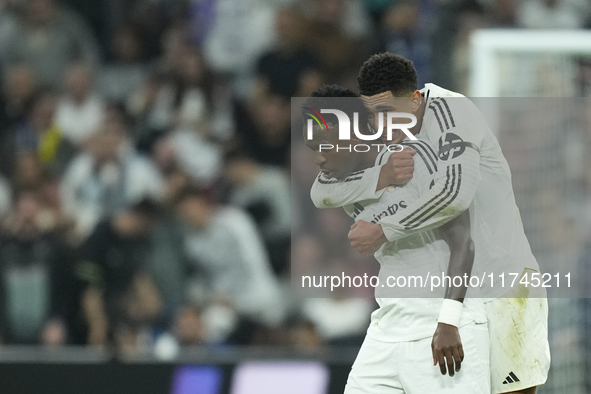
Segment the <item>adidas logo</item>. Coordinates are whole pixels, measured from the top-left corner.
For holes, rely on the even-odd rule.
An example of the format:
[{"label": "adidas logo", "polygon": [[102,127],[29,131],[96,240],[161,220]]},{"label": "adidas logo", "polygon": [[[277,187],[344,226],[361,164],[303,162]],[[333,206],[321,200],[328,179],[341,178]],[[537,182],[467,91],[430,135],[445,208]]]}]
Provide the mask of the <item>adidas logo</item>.
[{"label": "adidas logo", "polygon": [[510,371],[509,376],[507,376],[505,380],[502,384],[507,384],[521,381],[517,378],[517,377],[512,371],[511,373]]}]

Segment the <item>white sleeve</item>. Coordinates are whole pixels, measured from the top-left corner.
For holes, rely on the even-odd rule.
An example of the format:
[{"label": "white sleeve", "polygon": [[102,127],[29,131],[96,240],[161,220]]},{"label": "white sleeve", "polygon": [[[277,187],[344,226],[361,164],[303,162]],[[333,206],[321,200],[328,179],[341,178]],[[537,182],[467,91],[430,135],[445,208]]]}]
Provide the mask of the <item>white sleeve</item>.
[{"label": "white sleeve", "polygon": [[376,192],[381,166],[377,166],[352,173],[344,180],[328,179],[324,177],[322,173],[317,176],[310,192],[311,198],[315,206],[319,209],[340,207],[352,204],[356,202],[367,200],[378,199],[382,194],[385,189]]},{"label": "white sleeve", "polygon": [[433,186],[405,210],[380,220],[385,236],[391,241],[403,238],[414,233],[438,227],[455,218],[469,207],[480,184],[480,150],[487,126],[483,117],[473,104],[466,98],[440,98],[431,100],[425,116],[430,115],[432,122],[425,124],[424,136],[437,147],[438,163]]}]

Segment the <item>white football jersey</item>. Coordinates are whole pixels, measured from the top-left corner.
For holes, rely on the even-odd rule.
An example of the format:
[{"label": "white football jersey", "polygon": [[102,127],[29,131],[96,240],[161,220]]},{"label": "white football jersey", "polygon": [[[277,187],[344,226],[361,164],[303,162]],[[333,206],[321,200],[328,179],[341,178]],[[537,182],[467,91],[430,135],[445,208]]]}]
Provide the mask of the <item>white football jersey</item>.
[{"label": "white football jersey", "polygon": [[[510,274],[521,274],[526,267],[539,272],[539,267],[525,235],[512,187],[510,170],[496,138],[488,126],[484,117],[472,101],[460,94],[449,91],[432,84],[427,84],[421,91],[426,100],[425,111],[420,131],[416,137],[432,146],[436,152],[437,168],[433,178],[433,186],[405,209],[379,220],[386,236],[392,242],[420,232],[438,227],[454,218],[467,209],[470,213],[471,232],[475,247],[474,275],[488,278],[482,286],[482,297],[498,298],[508,291],[507,282],[502,288],[501,275],[510,278]],[[385,189],[375,192],[381,166],[377,166],[356,174],[353,181],[328,184],[321,182],[321,175],[316,180],[311,191],[312,200],[318,208],[338,207],[381,196]],[[415,172],[413,179],[422,175]]]},{"label": "white football jersey", "polygon": [[[379,283],[375,291],[376,300],[380,307],[372,315],[368,335],[377,340],[385,342],[395,342],[416,340],[431,337],[435,331],[446,287],[440,286],[431,293],[429,276],[447,273],[450,252],[447,243],[440,237],[438,229],[430,229],[405,238],[384,244],[374,256],[380,264]],[[403,187],[388,187],[381,195],[379,199],[367,200],[344,207],[345,211],[356,220],[363,220],[375,223],[398,212],[404,212],[428,189],[435,173],[436,163],[434,151],[424,142],[405,141],[403,145],[410,145],[422,153],[414,156],[416,176]],[[479,294],[479,289],[470,289],[464,303],[460,326],[466,325],[474,321],[480,323],[487,322],[482,298],[471,298]],[[377,157],[375,165],[385,162],[390,153],[385,148]],[[396,287],[387,283],[395,283],[393,278],[388,282],[388,278],[404,277]],[[420,276],[422,280],[412,279]]]}]

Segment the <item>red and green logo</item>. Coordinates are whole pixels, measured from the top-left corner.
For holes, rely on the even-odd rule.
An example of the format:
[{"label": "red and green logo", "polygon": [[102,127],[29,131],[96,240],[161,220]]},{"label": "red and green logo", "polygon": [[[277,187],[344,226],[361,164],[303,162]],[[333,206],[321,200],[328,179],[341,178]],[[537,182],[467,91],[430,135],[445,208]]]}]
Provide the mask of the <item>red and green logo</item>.
[{"label": "red and green logo", "polygon": [[[312,112],[304,112],[305,115],[309,115],[310,117],[314,119],[320,128],[321,129],[323,129],[323,125],[324,123],[325,131],[328,131],[328,127],[326,122],[324,118],[320,113],[313,109],[308,107],[303,107],[303,109],[307,110]],[[318,118],[322,119],[323,124],[322,124]]]}]

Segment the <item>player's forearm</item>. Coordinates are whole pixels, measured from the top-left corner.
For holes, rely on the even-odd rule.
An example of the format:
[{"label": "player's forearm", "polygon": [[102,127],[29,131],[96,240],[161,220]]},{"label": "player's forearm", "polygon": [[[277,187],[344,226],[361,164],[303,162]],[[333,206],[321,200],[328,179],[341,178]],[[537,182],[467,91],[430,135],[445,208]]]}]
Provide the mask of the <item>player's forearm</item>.
[{"label": "player's forearm", "polygon": [[450,254],[450,259],[447,274],[449,278],[462,277],[462,286],[457,287],[452,285],[446,287],[444,298],[463,302],[467,291],[463,277],[469,277],[472,271],[474,256],[474,245],[472,239],[468,239],[459,244],[455,245]]},{"label": "player's forearm", "polygon": [[[470,217],[468,212],[466,211],[455,219],[440,228],[442,236],[449,246],[450,254],[447,276],[451,278],[459,277],[463,278],[471,276],[474,260],[474,246],[470,232]],[[462,302],[466,294],[467,290],[466,281],[462,279],[462,285],[458,287],[453,285],[453,280],[447,284],[444,298]]]},{"label": "player's forearm", "polygon": [[356,202],[375,199],[379,198],[383,191],[377,189],[380,176],[380,171],[381,167],[372,167],[361,171],[355,172],[349,175],[345,180],[327,179],[320,174],[316,177],[310,193],[311,198],[315,206],[319,209],[340,207],[352,204]]},{"label": "player's forearm", "polygon": [[388,178],[387,170],[386,166],[382,166],[381,168],[380,166],[380,171],[377,184],[375,190],[377,192],[384,189],[392,184],[392,183],[389,177]]},{"label": "player's forearm", "polygon": [[449,164],[441,162],[438,169],[438,175],[433,186],[417,200],[409,205],[406,209],[400,211],[394,215],[382,218],[379,222],[383,229],[385,235],[389,241],[394,241],[419,232],[439,227],[452,220],[468,209],[475,195],[480,183],[479,156],[475,151],[469,159]]}]

